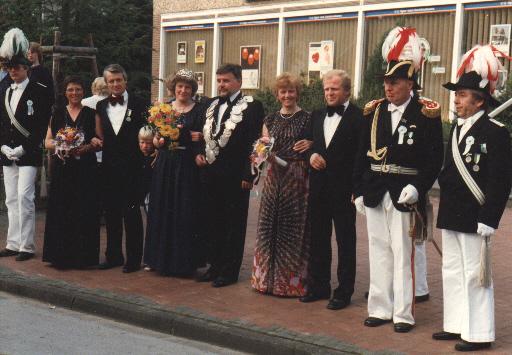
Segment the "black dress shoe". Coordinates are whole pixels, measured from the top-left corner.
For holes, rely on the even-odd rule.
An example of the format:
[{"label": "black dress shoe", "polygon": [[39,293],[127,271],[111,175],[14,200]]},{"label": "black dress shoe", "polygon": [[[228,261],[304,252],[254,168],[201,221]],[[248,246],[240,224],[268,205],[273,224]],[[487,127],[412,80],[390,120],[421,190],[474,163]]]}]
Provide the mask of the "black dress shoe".
[{"label": "black dress shoe", "polygon": [[392,321],[390,320],[377,318],[375,317],[369,317],[364,321],[364,325],[368,327],[377,327],[387,323],[389,323]]},{"label": "black dress shoe", "polygon": [[224,287],[235,283],[238,281],[236,280],[235,280],[223,277],[218,277],[212,282],[212,286],[216,288]]},{"label": "black dress shoe", "polygon": [[24,252],[19,252],[15,259],[17,261],[25,261],[30,259],[34,257],[35,254],[34,253]]},{"label": "black dress shoe", "polygon": [[415,297],[415,303],[420,303],[425,302],[429,300],[429,294],[424,294],[426,295],[416,296]]},{"label": "black dress shoe", "polygon": [[125,265],[122,270],[123,273],[130,273],[138,271],[142,268],[141,267],[140,265],[131,266]]},{"label": "black dress shoe", "polygon": [[478,343],[474,342],[468,342],[463,340],[461,343],[457,343],[455,346],[455,350],[464,352],[480,350],[490,348],[491,346],[491,342],[482,342]]},{"label": "black dress shoe", "polygon": [[19,252],[15,251],[6,248],[1,251],[0,252],[0,257],[6,257],[15,256],[19,254]]},{"label": "black dress shoe", "polygon": [[103,262],[98,265],[98,269],[101,270],[106,270],[121,266],[124,264],[122,263],[117,263]]},{"label": "black dress shoe", "polygon": [[415,325],[407,323],[401,322],[394,324],[394,331],[400,333],[406,333],[412,330],[414,326]]},{"label": "black dress shoe", "polygon": [[215,280],[217,276],[216,275],[211,269],[208,269],[206,272],[201,275],[199,275],[196,279],[197,282],[211,282]]},{"label": "black dress shoe", "polygon": [[326,308],[332,310],[339,310],[347,307],[350,303],[350,299],[342,298],[331,298]]},{"label": "black dress shoe", "polygon": [[309,293],[304,296],[299,298],[299,301],[305,303],[309,303],[314,302],[320,300],[325,300],[329,299],[330,295],[328,294],[323,294]]},{"label": "black dress shoe", "polygon": [[432,338],[435,340],[460,340],[460,334],[447,332],[445,331],[441,331],[432,334]]}]

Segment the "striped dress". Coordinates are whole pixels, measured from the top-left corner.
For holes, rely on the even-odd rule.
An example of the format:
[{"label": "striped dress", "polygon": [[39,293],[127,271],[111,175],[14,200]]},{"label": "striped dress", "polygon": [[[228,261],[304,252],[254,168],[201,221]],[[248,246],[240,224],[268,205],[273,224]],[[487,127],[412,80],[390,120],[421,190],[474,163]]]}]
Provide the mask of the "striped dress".
[{"label": "striped dress", "polygon": [[292,147],[303,135],[310,125],[310,114],[304,111],[300,111],[291,116],[282,116],[278,111],[266,117],[264,121],[271,137],[275,139],[273,151],[276,155],[289,163],[287,167],[280,166],[275,163],[270,164],[264,184],[259,214],[256,244],[252,276],[252,287],[262,293],[281,296],[298,297],[305,295],[305,285],[310,234],[308,216],[308,165],[300,154],[293,151]]}]

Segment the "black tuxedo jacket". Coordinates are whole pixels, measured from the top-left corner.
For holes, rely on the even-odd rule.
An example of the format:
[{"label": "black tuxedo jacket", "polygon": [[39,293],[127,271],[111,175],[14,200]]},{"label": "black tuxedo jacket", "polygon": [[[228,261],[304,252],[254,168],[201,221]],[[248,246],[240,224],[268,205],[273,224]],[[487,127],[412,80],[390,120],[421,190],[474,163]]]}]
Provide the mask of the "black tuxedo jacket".
[{"label": "black tuxedo jacket", "polygon": [[[354,169],[355,197],[363,196],[366,207],[376,207],[381,201],[385,193],[389,191],[391,198],[396,209],[403,212],[409,211],[407,207],[397,203],[400,193],[406,185],[411,184],[417,189],[419,196],[419,205],[420,209],[424,207],[426,194],[436,180],[442,165],[443,157],[443,149],[442,126],[440,116],[434,117],[427,117],[422,111],[423,105],[416,97],[412,97],[404,112],[395,132],[392,134],[391,114],[388,110],[389,101],[383,100],[380,104],[377,129],[376,142],[377,149],[387,146],[386,164],[395,164],[402,167],[418,169],[418,175],[410,175],[375,172],[370,169],[370,164],[382,164],[384,160],[379,161],[367,156],[371,146],[371,129],[374,118],[376,107],[365,115],[366,125],[364,129],[355,170]],[[399,127],[404,125],[407,130],[402,142],[399,141]]]},{"label": "black tuxedo jacket", "polygon": [[[14,148],[21,145],[26,153],[15,163],[19,166],[42,166],[42,143],[47,129],[51,114],[51,106],[47,99],[46,88],[39,83],[30,80],[21,97],[16,110],[14,114],[17,120],[30,134],[28,138],[21,134],[11,122],[6,110],[5,103],[5,99],[11,91],[10,86],[0,94],[0,146],[5,145]],[[0,154],[1,160],[3,166],[9,166],[14,163],[3,154]],[[33,113],[29,112],[32,105]]]},{"label": "black tuxedo jacket", "polygon": [[362,129],[363,127],[363,117],[362,112],[358,107],[350,102],[336,130],[328,147],[326,147],[324,132],[324,121],[326,117],[326,109],[317,110],[312,112],[311,119],[311,138],[313,141],[313,146],[306,154],[308,164],[312,154],[317,153],[323,157],[326,161],[326,168],[323,170],[310,169],[310,195],[312,199],[324,196],[329,196],[339,201],[349,200],[353,190],[353,170]]},{"label": "black tuxedo jacket", "polygon": [[115,133],[107,113],[107,109],[109,102],[107,98],[98,102],[97,107],[97,112],[100,117],[104,135],[103,144],[103,157],[102,164],[107,180],[106,185],[111,187],[119,183],[124,190],[125,198],[129,199],[128,203],[134,203],[143,197],[142,178],[143,155],[139,148],[138,139],[138,134],[140,129],[146,122],[146,110],[147,106],[141,99],[129,94],[128,99],[127,108],[122,125],[117,135]]},{"label": "black tuxedo jacket", "polygon": [[[223,176],[234,181],[241,182],[242,180],[249,181],[253,179],[249,158],[252,151],[254,142],[261,136],[264,115],[264,110],[261,102],[255,100],[247,103],[247,108],[242,112],[243,118],[233,131],[231,136],[226,146],[220,149],[215,161],[208,167],[208,171],[219,176]],[[224,114],[221,120],[221,124],[229,118],[233,105],[230,105]],[[214,110],[214,121],[216,121],[220,105],[217,104]],[[242,94],[235,100],[233,104],[242,99]],[[200,153],[205,155],[204,148],[202,145]],[[215,124],[212,126],[212,131],[214,131]]]},{"label": "black tuxedo jacket", "polygon": [[462,156],[462,160],[473,178],[485,195],[485,203],[481,207],[464,182],[454,162],[451,147],[451,138],[454,130],[456,130],[457,138],[461,128],[454,124],[451,131],[444,166],[439,177],[439,182],[441,190],[437,227],[465,233],[476,233],[478,221],[496,229],[497,229],[511,190],[511,174],[512,158],[509,132],[503,125],[490,120],[486,114],[477,120],[458,144],[460,154],[464,153],[467,137],[473,137],[475,141],[468,153]]}]

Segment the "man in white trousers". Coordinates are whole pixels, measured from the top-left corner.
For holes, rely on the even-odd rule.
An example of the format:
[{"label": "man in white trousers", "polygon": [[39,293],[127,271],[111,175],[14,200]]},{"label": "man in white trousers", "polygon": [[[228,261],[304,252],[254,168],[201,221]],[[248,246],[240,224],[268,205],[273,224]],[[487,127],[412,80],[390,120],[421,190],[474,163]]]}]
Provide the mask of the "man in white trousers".
[{"label": "man in white trousers", "polygon": [[9,222],[6,248],[0,251],[0,257],[16,256],[16,261],[24,261],[33,257],[35,253],[34,235],[35,231],[35,185],[37,173],[37,167],[42,165],[42,142],[50,117],[50,107],[44,85],[37,82],[33,82],[28,79],[28,71],[31,63],[25,58],[29,44],[22,31],[18,29],[12,29],[6,33],[3,44],[0,48],[0,56],[6,59],[5,65],[13,82],[0,96],[0,157],[3,168],[4,181]]},{"label": "man in white trousers", "polygon": [[445,164],[439,178],[440,190],[440,200],[437,227],[442,229],[443,247],[443,264],[442,268],[444,312],[443,331],[432,334],[435,340],[463,340],[454,347],[459,351],[471,351],[489,348],[495,339],[494,304],[494,293],[490,270],[490,239],[497,228],[507,202],[511,187],[511,148],[509,131],[503,124],[488,117],[487,108],[500,105],[491,95],[497,83],[499,71],[503,66],[495,55],[495,48],[488,45],[475,47],[463,56],[457,83],[446,83],[443,87],[456,92],[454,101],[457,118],[452,127],[445,159]]},{"label": "man in white trousers", "polygon": [[421,67],[422,59],[419,37],[413,28],[397,27],[390,32],[383,45],[383,57],[389,63],[384,77],[385,99],[375,100],[365,106],[364,115],[367,121],[354,173],[355,194],[355,204],[358,211],[366,214],[369,243],[370,281],[368,304],[368,316],[363,325],[370,327],[376,327],[392,321],[395,332],[408,333],[414,326],[414,278],[414,241],[410,234],[410,223],[416,212],[425,214],[426,195],[437,177],[441,168],[443,155],[442,130],[439,104],[410,95],[411,90],[418,88],[416,73]]}]

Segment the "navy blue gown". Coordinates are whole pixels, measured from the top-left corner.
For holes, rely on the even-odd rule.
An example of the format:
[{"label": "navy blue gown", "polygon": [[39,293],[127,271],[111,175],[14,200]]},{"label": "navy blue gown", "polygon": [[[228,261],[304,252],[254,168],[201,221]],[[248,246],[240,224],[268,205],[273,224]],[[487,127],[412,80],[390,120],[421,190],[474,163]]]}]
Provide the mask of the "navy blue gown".
[{"label": "navy blue gown", "polygon": [[148,218],[144,251],[144,263],[162,275],[169,276],[191,276],[201,262],[198,255],[202,255],[199,224],[198,219],[200,206],[199,202],[200,193],[199,170],[196,165],[189,131],[202,131],[202,126],[205,107],[197,103],[192,110],[182,115],[184,127],[180,131],[179,148],[170,152],[165,146],[159,150],[153,173],[150,192]]}]

